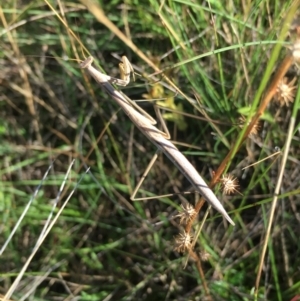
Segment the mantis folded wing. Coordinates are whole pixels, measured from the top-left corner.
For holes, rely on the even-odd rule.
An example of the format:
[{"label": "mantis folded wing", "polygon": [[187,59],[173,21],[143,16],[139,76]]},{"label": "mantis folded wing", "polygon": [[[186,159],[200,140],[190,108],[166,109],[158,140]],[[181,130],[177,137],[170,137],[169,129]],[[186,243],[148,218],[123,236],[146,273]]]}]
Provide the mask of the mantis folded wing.
[{"label": "mantis folded wing", "polygon": [[80,67],[87,70],[90,74],[102,87],[116,102],[123,110],[140,131],[160,150],[166,155],[189,181],[196,190],[198,192],[220,213],[233,225],[235,225],[218,199],[186,157],[169,141],[169,135],[161,131],[153,125],[156,124],[155,120],[144,111],[140,107],[118,91],[111,84],[125,85],[129,83],[130,73],[131,69],[128,64],[128,60],[123,56],[123,63],[122,67],[124,78],[120,80],[104,74],[99,71],[92,66],[93,58],[89,57],[79,65]]}]

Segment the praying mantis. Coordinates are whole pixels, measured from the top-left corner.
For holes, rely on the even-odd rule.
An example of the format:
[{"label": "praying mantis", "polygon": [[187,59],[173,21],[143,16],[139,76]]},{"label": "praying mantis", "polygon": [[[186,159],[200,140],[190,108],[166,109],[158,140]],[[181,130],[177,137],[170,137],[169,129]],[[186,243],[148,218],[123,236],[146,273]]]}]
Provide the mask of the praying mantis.
[{"label": "praying mantis", "polygon": [[[108,95],[112,97],[115,101],[123,110],[139,130],[161,151],[167,156],[180,171],[185,176],[195,189],[198,192],[205,198],[207,202],[215,208],[230,224],[235,225],[216,196],[186,157],[178,150],[174,144],[169,141],[170,137],[169,133],[162,132],[157,128],[155,127],[156,121],[147,113],[133,101],[115,88],[112,84],[123,86],[126,86],[130,81],[130,73],[133,72],[133,68],[127,58],[123,55],[122,59],[123,63],[120,64],[121,75],[121,79],[111,77],[101,72],[92,66],[93,60],[91,56],[80,63],[80,68],[86,69],[91,76],[98,82]],[[134,198],[141,184],[141,181],[135,189],[131,197],[131,200],[139,200]],[[150,162],[154,162],[155,158]]]}]

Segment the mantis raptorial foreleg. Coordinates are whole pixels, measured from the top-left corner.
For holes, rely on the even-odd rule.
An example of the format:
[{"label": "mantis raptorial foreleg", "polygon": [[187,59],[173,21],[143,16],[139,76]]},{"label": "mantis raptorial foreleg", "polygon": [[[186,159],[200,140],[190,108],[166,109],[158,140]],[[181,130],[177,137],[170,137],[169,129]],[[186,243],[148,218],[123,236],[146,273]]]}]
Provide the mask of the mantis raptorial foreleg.
[{"label": "mantis raptorial foreleg", "polygon": [[135,81],[134,69],[133,68],[131,64],[126,56],[122,56],[122,63],[119,64],[119,68],[121,76],[122,81],[123,79],[124,85],[124,86],[128,85],[130,81],[130,74],[132,73],[134,81]]},{"label": "mantis raptorial foreleg", "polygon": [[[119,64],[121,79],[116,78],[105,75],[108,82],[121,86],[127,86],[130,82],[130,74],[132,73],[135,81],[134,72],[134,70],[131,64],[127,58],[126,56],[122,56],[122,63]],[[152,125],[156,125],[156,121],[145,111],[133,101],[124,94],[122,93],[123,97],[138,111],[144,116],[145,116]],[[158,116],[163,128],[164,132],[160,132],[166,139],[170,139],[170,135],[165,123],[163,119],[156,106],[154,106],[157,117]]]},{"label": "mantis raptorial foreleg", "polygon": [[119,63],[119,67],[121,79],[116,78],[106,75],[107,77],[107,81],[108,81],[113,84],[115,84],[121,86],[127,86],[130,82],[130,74],[132,73],[134,78],[134,71],[132,66],[126,56],[122,56],[122,61],[123,62]]},{"label": "mantis raptorial foreleg", "polygon": [[[134,72],[134,70],[131,64],[126,56],[122,56],[122,61],[119,65],[121,79],[116,78],[106,75],[107,81],[113,84],[115,84],[121,86],[127,86],[130,82],[130,74],[132,73],[135,81]],[[153,118],[138,105],[124,94],[122,92],[122,94],[126,99],[133,107],[147,118],[148,118],[149,122],[154,125],[157,123]],[[170,135],[167,127],[164,121],[158,108],[154,105],[155,112],[163,128],[163,132],[160,133],[167,139],[170,139]]]}]

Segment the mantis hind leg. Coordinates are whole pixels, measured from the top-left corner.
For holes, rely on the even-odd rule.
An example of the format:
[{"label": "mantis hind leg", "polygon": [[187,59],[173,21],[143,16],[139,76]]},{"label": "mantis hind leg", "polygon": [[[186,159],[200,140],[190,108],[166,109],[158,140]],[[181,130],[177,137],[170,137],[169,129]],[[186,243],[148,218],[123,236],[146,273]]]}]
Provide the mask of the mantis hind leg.
[{"label": "mantis hind leg", "polygon": [[157,159],[159,151],[156,151],[156,152],[153,157],[149,163],[140,180],[136,186],[130,198],[133,201],[139,201],[153,199],[157,198],[158,197],[140,198],[135,198],[136,195],[141,186],[145,179],[151,169],[153,165]]},{"label": "mantis hind leg", "polygon": [[140,180],[134,189],[134,190],[130,198],[133,201],[140,201],[156,199],[164,197],[171,197],[178,194],[183,195],[195,193],[196,192],[190,191],[188,191],[180,193],[175,193],[167,194],[156,196],[148,197],[136,198],[137,193],[139,190],[144,181],[147,176],[153,165],[157,159],[160,152],[158,149],[156,152],[149,163]]}]

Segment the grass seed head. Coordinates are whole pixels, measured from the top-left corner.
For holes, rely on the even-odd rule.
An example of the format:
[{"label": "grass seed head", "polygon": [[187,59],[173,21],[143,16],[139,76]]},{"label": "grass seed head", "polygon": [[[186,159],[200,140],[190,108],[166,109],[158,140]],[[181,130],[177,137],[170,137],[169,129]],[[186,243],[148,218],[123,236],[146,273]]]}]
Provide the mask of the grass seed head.
[{"label": "grass seed head", "polygon": [[175,245],[174,249],[175,251],[184,253],[184,252],[192,247],[191,242],[192,238],[190,234],[184,231],[180,233],[179,234],[179,235],[175,237]]},{"label": "grass seed head", "polygon": [[195,217],[196,213],[196,212],[193,206],[189,203],[183,203],[185,204],[181,204],[182,211],[178,214],[175,216],[180,218],[180,224],[187,223]]},{"label": "grass seed head", "polygon": [[295,87],[294,84],[296,80],[296,78],[295,78],[291,81],[288,84],[288,78],[286,77],[284,77],[280,82],[277,87],[277,92],[275,96],[275,99],[281,106],[286,105],[288,106],[288,104],[294,101],[296,85]]},{"label": "grass seed head", "polygon": [[200,257],[202,261],[208,261],[208,260],[211,256],[208,252],[204,251],[201,251],[200,253]]},{"label": "grass seed head", "polygon": [[222,186],[223,193],[227,195],[231,194],[235,192],[238,192],[237,187],[238,189],[238,181],[236,177],[235,179],[233,175],[228,174],[226,175],[222,175],[222,178],[219,180]]}]

